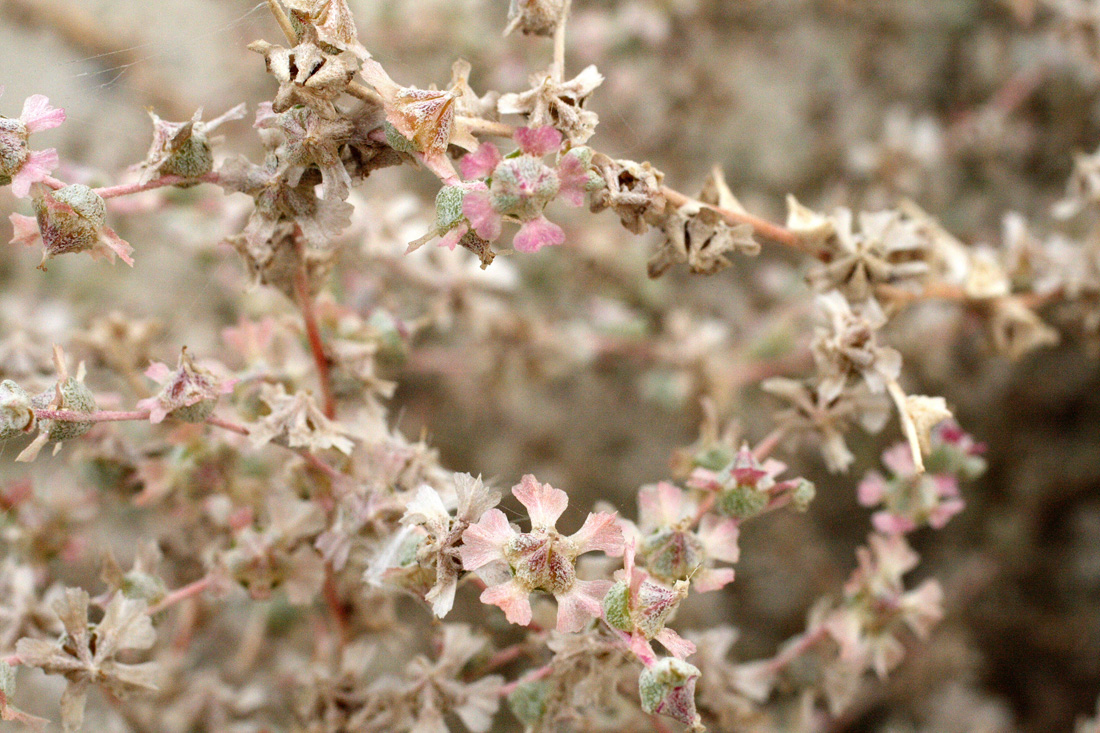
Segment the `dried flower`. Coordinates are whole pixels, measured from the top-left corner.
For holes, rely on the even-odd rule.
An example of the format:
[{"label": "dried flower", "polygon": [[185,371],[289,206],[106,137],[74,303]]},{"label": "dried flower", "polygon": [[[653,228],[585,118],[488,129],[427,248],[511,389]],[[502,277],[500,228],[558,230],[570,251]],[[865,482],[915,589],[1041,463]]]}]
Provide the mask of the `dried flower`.
[{"label": "dried flower", "polygon": [[88,616],[89,596],[84,590],[67,588],[62,598],[55,602],[54,609],[65,628],[65,635],[55,642],[36,639],[21,639],[17,645],[17,652],[24,665],[41,668],[45,673],[63,675],[69,681],[61,702],[62,725],[65,731],[77,731],[82,729],[87,690],[90,685],[100,685],[112,695],[123,696],[133,692],[148,692],[157,690],[155,663],[132,664],[119,662],[116,658],[121,651],[150,649],[157,638],[143,601],[135,601],[118,594],[112,598],[98,624],[90,624]]},{"label": "dried flower", "polygon": [[220,395],[230,393],[237,381],[232,379],[220,379],[209,369],[195,364],[185,348],[181,350],[176,370],[172,370],[162,362],[155,362],[145,372],[146,376],[164,385],[159,395],[138,402],[137,408],[150,410],[150,423],[160,423],[167,415],[186,422],[203,422],[212,415]]},{"label": "dried flower", "polygon": [[454,488],[457,500],[457,508],[453,517],[439,493],[427,485],[419,486],[415,498],[409,502],[402,520],[402,524],[421,527],[425,535],[416,551],[417,561],[421,566],[435,569],[435,582],[424,598],[432,604],[434,613],[442,619],[451,609],[462,565],[459,560],[459,544],[466,529],[500,501],[500,493],[484,486],[480,477],[474,478],[468,474],[454,474]]},{"label": "dried flower", "polygon": [[[148,112],[152,121],[154,130],[152,143],[144,161],[138,166],[142,172],[140,181],[144,183],[164,175],[174,175],[186,178],[199,178],[213,171],[213,140],[209,137],[209,133],[226,122],[243,118],[248,107],[243,103],[232,108],[216,118],[207,122],[201,121],[202,109],[198,109],[189,121],[180,123],[164,121],[150,109]],[[194,184],[182,183],[181,187]]]},{"label": "dried flower", "polygon": [[[920,224],[893,211],[862,212],[858,215],[860,233],[853,232],[853,217],[849,209],[839,208],[832,215],[832,233],[822,241],[822,251],[827,262],[810,273],[809,279],[812,286],[820,292],[837,289],[852,301],[862,301],[873,295],[873,285],[911,282],[927,274],[928,240],[923,235]],[[821,226],[811,216],[798,223],[810,237]]]},{"label": "dried flower", "polygon": [[870,299],[858,305],[851,305],[839,291],[834,290],[818,296],[816,302],[825,323],[816,329],[811,347],[815,362],[822,377],[818,390],[826,401],[831,401],[837,398],[845,388],[851,375],[862,376],[872,393],[884,392],[887,384],[896,380],[900,372],[901,356],[896,350],[878,344],[875,333],[884,326],[887,320],[876,300]]},{"label": "dried flower", "polygon": [[714,274],[731,265],[725,254],[729,252],[739,252],[753,256],[759,252],[760,246],[752,237],[752,227],[746,224],[730,226],[710,207],[688,204],[677,209],[663,221],[663,229],[666,239],[649,261],[647,268],[649,276],[653,278],[659,277],[674,264],[682,262],[687,264],[694,274]]},{"label": "dried flower", "polygon": [[292,448],[305,448],[309,450],[321,450],[333,448],[347,454],[351,452],[353,444],[345,432],[324,415],[309,393],[303,392],[288,395],[282,383],[273,385],[267,383],[261,386],[260,399],[270,408],[270,413],[251,426],[250,438],[254,446],[259,447],[273,441]]},{"label": "dried flower", "polygon": [[279,89],[272,103],[274,112],[282,112],[300,104],[311,108],[322,116],[331,119],[337,117],[333,102],[344,92],[358,70],[358,64],[351,54],[337,54],[329,53],[316,43],[315,34],[311,28],[304,41],[290,50],[264,41],[255,41],[247,48],[264,56],[267,71],[279,82]]},{"label": "dried flower", "polygon": [[818,442],[827,467],[832,472],[845,472],[854,459],[844,440],[844,436],[852,422],[859,422],[868,432],[879,432],[889,418],[890,407],[885,395],[870,394],[864,389],[849,389],[832,398],[826,398],[818,387],[797,380],[775,377],[765,380],[761,385],[763,389],[789,402],[791,406],[776,414],[776,422],[786,432],[793,435],[810,435]]},{"label": "dried flower", "polygon": [[518,29],[526,35],[552,36],[559,26],[565,19],[566,7],[566,0],[511,0],[508,17],[509,22],[504,32],[506,36]]},{"label": "dried flower", "polygon": [[499,606],[512,624],[530,624],[532,612],[528,596],[536,590],[554,595],[559,604],[557,627],[559,631],[580,631],[588,617],[600,617],[601,601],[610,583],[606,581],[587,581],[576,578],[575,559],[586,552],[599,550],[615,557],[623,552],[623,537],[615,515],[606,513],[589,514],[580,530],[567,537],[560,535],[554,526],[568,504],[568,494],[547,484],[541,484],[531,475],[525,475],[520,484],[513,487],[512,494],[527,508],[532,524],[531,532],[519,533],[509,525],[503,512],[492,508],[464,532],[460,554],[464,569],[472,571],[493,563],[502,563],[508,567],[512,578],[486,588],[481,595],[482,602]]},{"label": "dried flower", "polygon": [[[530,127],[554,126],[574,145],[583,145],[594,133],[598,120],[598,115],[584,108],[586,101],[603,81],[603,77],[594,65],[590,65],[570,81],[559,81],[549,72],[533,75],[530,80],[531,89],[525,92],[505,94],[500,97],[497,108],[501,114],[525,114]],[[541,4],[545,0],[534,0],[534,4]]]},{"label": "dried flower", "polygon": [[71,184],[53,192],[40,183],[32,187],[32,199],[36,214],[35,219],[14,213],[9,217],[15,231],[11,243],[32,246],[40,240],[44,246],[43,259],[38,268],[45,270],[45,262],[52,257],[72,252],[89,252],[94,259],[107,258],[113,262],[116,255],[132,267],[132,247],[118,236],[114,230],[105,225],[106,203],[93,189],[81,184]]}]

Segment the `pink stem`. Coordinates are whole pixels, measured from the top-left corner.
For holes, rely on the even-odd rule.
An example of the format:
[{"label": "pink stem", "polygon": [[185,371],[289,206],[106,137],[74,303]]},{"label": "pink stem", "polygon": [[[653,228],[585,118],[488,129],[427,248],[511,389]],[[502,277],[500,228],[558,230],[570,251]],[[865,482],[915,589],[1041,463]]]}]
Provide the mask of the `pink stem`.
[{"label": "pink stem", "polygon": [[12,667],[21,665],[23,660],[17,655],[12,655],[2,660],[7,664]]},{"label": "pink stem", "polygon": [[768,664],[768,670],[773,673],[780,671],[827,636],[827,630],[823,625],[813,631],[805,634],[802,638],[775,657]]},{"label": "pink stem", "polygon": [[158,188],[175,185],[186,182],[201,181],[215,183],[220,179],[216,173],[210,173],[197,178],[190,178],[174,175],[168,175],[143,183],[136,183],[122,184],[94,189],[96,193],[105,199],[128,195]]},{"label": "pink stem", "polygon": [[510,694],[521,684],[532,682],[545,678],[551,673],[552,669],[549,663],[516,680],[502,686],[499,693],[501,697],[505,697]]},{"label": "pink stem", "polygon": [[328,418],[333,420],[336,416],[336,403],[332,385],[329,360],[324,350],[324,346],[313,305],[313,300],[309,290],[308,278],[303,265],[296,274],[296,287],[299,306],[301,310],[311,351],[317,370],[321,388],[323,403],[323,413]]},{"label": "pink stem", "polygon": [[213,581],[212,577],[208,576],[171,592],[160,601],[147,609],[146,613],[151,616],[163,611],[181,601],[198,595],[204,591],[211,585]]},{"label": "pink stem", "polygon": [[38,420],[53,420],[63,422],[101,422],[124,421],[138,421],[147,420],[150,415],[150,410],[120,411],[100,411],[92,413],[86,413],[69,410],[54,410],[44,409],[35,411]]},{"label": "pink stem", "polygon": [[757,461],[761,461],[767,457],[776,447],[785,435],[785,429],[780,427],[775,429],[759,442],[753,450],[753,456]]},{"label": "pink stem", "polygon": [[250,432],[247,427],[216,417],[210,417],[205,422],[210,425],[217,427],[246,436],[250,435]]}]

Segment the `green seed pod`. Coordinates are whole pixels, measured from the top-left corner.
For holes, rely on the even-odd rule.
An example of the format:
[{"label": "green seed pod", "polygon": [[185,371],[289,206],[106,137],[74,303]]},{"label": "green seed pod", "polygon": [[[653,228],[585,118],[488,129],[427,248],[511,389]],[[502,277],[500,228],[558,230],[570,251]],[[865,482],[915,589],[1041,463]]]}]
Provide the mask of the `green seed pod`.
[{"label": "green seed pod", "polygon": [[538,724],[546,713],[546,701],[549,691],[549,686],[544,680],[519,684],[507,697],[510,708],[518,720],[526,726],[534,726]]},{"label": "green seed pod", "polygon": [[692,726],[697,720],[694,698],[695,683],[701,674],[699,669],[688,663],[672,657],[665,657],[643,670],[639,678],[639,691],[642,709],[646,712],[668,716]]},{"label": "green seed pod", "polygon": [[0,385],[0,441],[5,441],[31,431],[34,427],[35,418],[30,397],[19,385],[10,380],[4,380]]},{"label": "green seed pod", "polygon": [[6,185],[10,183],[12,178],[19,170],[29,155],[28,142],[28,132],[25,124],[19,119],[0,117],[0,185]]},{"label": "green seed pod", "polygon": [[188,122],[174,137],[171,141],[171,151],[169,155],[160,166],[160,173],[190,178],[200,177],[210,172],[213,168],[214,159],[211,146],[205,134],[195,131],[193,123]]},{"label": "green seed pod", "polygon": [[815,485],[811,482],[805,479],[800,479],[797,485],[792,492],[792,501],[795,507],[799,511],[806,511],[809,505],[815,497],[816,493]]},{"label": "green seed pod", "polygon": [[184,422],[195,423],[201,423],[206,421],[213,413],[216,407],[218,400],[215,398],[210,398],[195,403],[191,405],[183,406],[171,411],[168,415],[173,418]]},{"label": "green seed pod", "polygon": [[448,230],[463,218],[462,204],[466,191],[458,186],[444,186],[438,193],[435,201],[436,209],[436,228],[440,231]]},{"label": "green seed pod", "polygon": [[740,519],[745,519],[757,515],[767,506],[769,498],[767,493],[758,490],[753,487],[740,485],[724,491],[720,496],[717,502],[717,510],[725,515]]},{"label": "green seed pod", "polygon": [[[72,377],[69,377],[60,382],[61,404],[53,409],[88,413],[94,412],[98,409],[92,392],[83,383]],[[49,420],[39,420],[40,431],[47,436],[48,440],[57,443],[76,438],[85,434],[94,426],[94,422],[84,422]],[[32,399],[32,404],[37,410],[49,409],[56,398],[57,392],[56,386],[41,393]]]},{"label": "green seed pod", "polygon": [[50,257],[71,252],[80,252],[95,248],[98,242],[100,228],[104,225],[106,216],[106,205],[103,199],[89,187],[82,184],[73,184],[34,199],[34,207],[46,254]]},{"label": "green seed pod", "polygon": [[609,590],[602,601],[604,617],[608,624],[621,631],[630,632],[634,629],[630,611],[630,589],[626,582],[616,582]]},{"label": "green seed pod", "polygon": [[388,121],[384,123],[384,130],[387,144],[393,149],[399,152],[410,153],[420,152],[415,143],[404,136]]}]

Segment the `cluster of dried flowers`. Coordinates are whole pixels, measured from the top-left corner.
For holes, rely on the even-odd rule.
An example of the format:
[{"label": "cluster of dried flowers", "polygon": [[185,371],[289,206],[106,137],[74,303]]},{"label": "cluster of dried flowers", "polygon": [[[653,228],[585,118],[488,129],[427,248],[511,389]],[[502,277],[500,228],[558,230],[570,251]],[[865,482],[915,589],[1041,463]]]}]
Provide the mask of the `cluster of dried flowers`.
[{"label": "cluster of dried flowers", "polygon": [[[73,442],[105,498],[82,514],[19,483],[1,490],[0,717],[41,728],[46,722],[15,708],[17,670],[34,668],[66,680],[59,711],[64,730],[80,730],[93,686],[134,729],[259,731],[278,724],[308,731],[490,730],[504,700],[527,730],[642,729],[661,715],[691,729],[815,730],[823,717],[840,715],[870,671],[883,678],[904,658],[906,635],[924,638],[942,615],[942,590],[934,579],[909,588],[902,579],[919,561],[904,536],[922,527],[941,528],[964,507],[961,488],[984,470],[980,446],[956,425],[943,398],[904,392],[901,353],[887,343],[887,327],[911,302],[955,301],[986,323],[995,349],[1016,357],[1059,339],[1036,309],[1050,304],[1061,328],[1076,328],[1100,345],[1100,237],[1036,236],[1017,215],[1007,216],[1001,247],[967,248],[911,202],[889,211],[818,213],[791,199],[785,228],[749,215],[717,170],[696,199],[672,190],[650,163],[614,159],[588,146],[599,120],[584,104],[603,80],[594,66],[567,81],[561,51],[570,8],[567,0],[512,0],[507,30],[554,38],[555,59],[522,93],[475,95],[460,61],[446,90],[400,85],[361,44],[344,0],[270,0],[289,46],[254,42],[279,89],[254,117],[266,158],[217,158],[212,129],[245,116],[239,106],[210,121],[166,122],[153,113],[154,140],[134,182],[101,188],[56,180],[57,153],[29,149],[29,135],[62,124],[65,113],[33,95],[18,119],[0,118],[0,178],[18,198],[30,197],[35,217],[11,214],[15,243],[43,245],[43,260],[79,251],[132,263],[133,248],[106,225],[110,199],[159,188],[212,184],[253,199],[244,228],[230,239],[256,283],[279,291],[301,308],[303,327],[248,319],[223,334],[228,361],[197,361],[183,348],[175,369],[150,358],[153,326],[106,316],[81,346],[97,363],[126,375],[139,398],[131,410],[106,411],[59,348],[43,359],[32,344],[4,351],[5,368],[24,377],[0,382],[0,440],[36,435],[16,460],[33,462],[43,445]],[[756,255],[763,240],[785,246],[815,262],[807,277],[815,324],[805,357],[811,376],[761,379],[763,389],[789,404],[774,416],[775,431],[754,445],[720,433],[713,418],[677,462],[678,480],[640,487],[636,522],[598,506],[571,535],[558,530],[569,494],[526,474],[511,490],[529,518],[510,523],[498,490],[471,475],[446,471],[426,443],[410,441],[391,425],[382,404],[395,387],[376,374],[378,353],[404,344],[416,327],[383,317],[365,319],[323,294],[356,214],[354,191],[374,170],[403,164],[422,165],[440,180],[433,227],[408,247],[461,245],[481,269],[494,266],[508,224],[517,258],[569,241],[551,208],[556,202],[615,212],[627,230],[662,234],[647,271],[656,278],[679,264],[706,275],[731,266],[730,254]],[[895,410],[905,440],[882,455],[889,477],[871,471],[857,487],[874,529],[847,584],[815,606],[804,630],[769,659],[736,663],[727,657],[737,633],[729,626],[681,634],[671,626],[683,601],[733,583],[741,524],[787,507],[806,511],[816,487],[770,456],[779,446],[803,440],[816,446],[830,471],[847,472],[856,460],[844,437],[854,424],[879,431]],[[50,573],[51,563],[80,554],[80,528],[94,523],[108,500],[142,514],[149,539],[127,571],[105,558],[102,594],[67,586]],[[606,304],[586,323],[545,329],[541,362],[567,368],[629,346],[630,316]],[[650,340],[655,362],[720,382],[725,336],[706,324],[672,316]],[[482,628],[454,622],[434,625],[429,653],[410,626],[394,635],[398,600],[411,594],[442,620],[453,613],[461,586],[478,586]],[[1100,220],[1100,153],[1080,158],[1058,217],[1079,218],[1092,234]],[[464,288],[510,289],[512,283],[414,265],[396,275],[446,299]],[[200,598],[213,605],[278,600],[278,613],[257,612],[239,629],[202,614]],[[122,441],[107,422],[166,424],[144,442]],[[230,655],[193,651],[198,636],[209,646],[240,640]],[[502,331],[525,327],[494,311],[482,315]],[[282,643],[311,648],[312,663],[279,651]],[[255,672],[260,652],[271,652],[267,677]],[[501,115],[522,115],[520,127],[501,122]]]}]

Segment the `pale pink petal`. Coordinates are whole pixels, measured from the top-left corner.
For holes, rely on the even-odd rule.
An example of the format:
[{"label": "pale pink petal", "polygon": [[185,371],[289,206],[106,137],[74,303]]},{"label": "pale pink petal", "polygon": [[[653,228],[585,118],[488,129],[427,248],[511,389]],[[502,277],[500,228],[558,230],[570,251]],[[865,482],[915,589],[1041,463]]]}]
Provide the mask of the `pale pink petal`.
[{"label": "pale pink petal", "polygon": [[452,228],[440,239],[439,246],[446,247],[453,251],[461,239],[469,230],[468,225],[462,224]]},{"label": "pale pink petal", "polygon": [[699,592],[707,592],[720,589],[734,580],[735,574],[733,568],[703,568],[696,573],[692,583],[695,590]]},{"label": "pale pink petal", "polygon": [[731,518],[722,518],[712,514],[708,514],[700,520],[699,536],[703,543],[707,557],[713,559],[735,564],[739,559],[739,527],[737,521]]},{"label": "pale pink petal", "polygon": [[503,560],[503,546],[517,535],[509,525],[506,516],[499,509],[491,509],[483,515],[477,523],[469,526],[462,534],[463,543],[459,550],[463,568],[469,571],[477,569],[496,560]]},{"label": "pale pink petal", "polygon": [[893,472],[896,476],[903,477],[908,477],[915,474],[915,466],[912,459],[912,453],[908,444],[904,443],[900,443],[895,445],[883,452],[882,459],[883,464]]},{"label": "pale pink petal", "polygon": [[501,153],[493,143],[482,143],[475,152],[466,154],[459,162],[460,170],[464,179],[486,178],[491,175],[502,159]]},{"label": "pale pink petal", "polygon": [[716,491],[720,491],[723,487],[721,483],[718,479],[718,475],[713,471],[702,468],[695,468],[691,473],[687,481],[689,487],[703,490]]},{"label": "pale pink petal", "polygon": [[167,415],[167,411],[156,396],[141,400],[136,403],[136,407],[141,410],[148,409],[150,413],[149,419],[151,424],[158,424],[164,420]]},{"label": "pale pink petal", "polygon": [[651,664],[656,661],[656,656],[648,640],[639,632],[636,631],[629,636],[629,642],[630,650],[646,665]]},{"label": "pale pink petal", "polygon": [[589,619],[602,617],[602,600],[613,583],[609,581],[599,580],[591,581],[577,580],[571,590],[566,594],[555,595],[558,605],[556,629],[561,632],[575,632],[580,631]]},{"label": "pale pink petal", "polygon": [[543,247],[563,244],[565,240],[564,231],[557,225],[551,222],[543,216],[539,217],[524,224],[514,237],[513,246],[517,251],[528,253],[536,252]]},{"label": "pale pink petal", "polygon": [[580,206],[584,204],[586,189],[588,182],[588,173],[584,164],[576,155],[565,155],[558,167],[558,175],[560,186],[558,196],[568,204],[574,206]]},{"label": "pale pink petal", "polygon": [[872,514],[872,525],[879,532],[889,535],[900,535],[914,530],[916,525],[911,518],[885,511],[879,511]]},{"label": "pale pink petal", "polygon": [[502,220],[500,214],[492,208],[490,196],[487,191],[474,191],[464,197],[462,205],[463,213],[479,236],[488,241],[492,242],[499,238],[501,233]]},{"label": "pale pink petal", "polygon": [[100,228],[101,240],[111,252],[118,255],[119,258],[128,265],[133,267],[134,263],[131,256],[133,249],[131,245],[119,237],[115,231],[109,227],[104,226]]},{"label": "pale pink petal", "polygon": [[577,554],[581,554],[591,551],[602,551],[611,556],[618,556],[623,554],[624,544],[623,534],[616,515],[604,512],[589,514],[581,528],[570,537],[577,549]]},{"label": "pale pink petal", "polygon": [[668,527],[676,523],[690,512],[690,508],[685,500],[685,493],[673,484],[666,482],[660,482],[656,486],[648,485],[641,488],[638,493],[638,500],[641,525],[649,530],[661,527]]},{"label": "pale pink petal", "polygon": [[671,629],[663,628],[655,637],[672,655],[680,659],[684,659],[696,652],[696,645],[690,641],[684,639]]},{"label": "pale pink petal", "polygon": [[929,512],[928,522],[930,526],[936,529],[940,529],[944,527],[951,518],[963,510],[965,506],[963,500],[955,498],[946,500]]},{"label": "pale pink petal", "polygon": [[40,234],[36,218],[14,213],[9,216],[13,229],[13,237],[10,241],[11,244],[20,244],[32,246],[40,240]]},{"label": "pale pink petal", "polygon": [[57,127],[65,121],[66,117],[64,110],[59,108],[55,108],[50,105],[48,98],[43,95],[32,95],[26,99],[20,119],[27,128],[28,134]]},{"label": "pale pink petal", "polygon": [[866,507],[875,506],[881,502],[885,493],[886,485],[884,477],[876,471],[872,471],[867,474],[859,484],[857,494],[859,504]]},{"label": "pale pink petal", "polygon": [[161,384],[166,383],[173,375],[175,371],[162,362],[152,362],[149,367],[145,370],[144,375],[149,378]]},{"label": "pale pink petal", "polygon": [[424,152],[413,153],[423,164],[426,168],[437,176],[444,185],[460,185],[460,181],[451,160],[446,154],[445,150],[431,150]]},{"label": "pale pink petal", "polygon": [[503,610],[509,623],[525,626],[531,623],[532,615],[532,610],[529,600],[529,593],[518,585],[516,581],[512,580],[502,584],[486,588],[480,595],[481,602],[497,606]]},{"label": "pale pink petal", "polygon": [[918,588],[904,595],[902,599],[902,606],[904,610],[904,619],[906,623],[918,637],[925,638],[931,630],[944,616],[943,605],[944,594],[942,588],[937,581],[930,579],[921,584]]},{"label": "pale pink petal", "polygon": [[13,195],[19,198],[27,196],[33,183],[43,181],[59,164],[59,159],[56,150],[52,148],[40,151],[31,151],[16,174],[12,179],[11,186]]},{"label": "pale pink petal", "polygon": [[523,476],[520,483],[513,487],[512,493],[527,509],[531,519],[533,527],[553,528],[557,521],[568,505],[568,495],[562,490],[553,488],[548,484],[541,484],[531,473]]},{"label": "pale pink petal", "polygon": [[959,493],[958,481],[956,477],[950,474],[940,474],[932,477],[939,497],[957,497]]},{"label": "pale pink petal", "polygon": [[270,101],[260,103],[257,107],[255,115],[255,120],[253,126],[256,129],[263,129],[275,126],[276,120],[276,114],[274,113],[272,103]]},{"label": "pale pink petal", "polygon": [[559,149],[562,141],[562,134],[550,125],[534,128],[520,128],[515,130],[514,139],[524,153],[540,158]]}]

